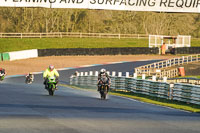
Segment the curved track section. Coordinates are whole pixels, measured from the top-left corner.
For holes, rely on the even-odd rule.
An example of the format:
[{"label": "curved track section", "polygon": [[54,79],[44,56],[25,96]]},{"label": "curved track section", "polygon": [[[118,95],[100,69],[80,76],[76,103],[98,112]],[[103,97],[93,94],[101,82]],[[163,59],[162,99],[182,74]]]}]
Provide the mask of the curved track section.
[{"label": "curved track section", "polygon": [[[62,133],[134,133],[188,133],[200,133],[200,115],[195,113],[190,113],[182,111],[159,106],[149,104],[125,98],[110,95],[108,100],[99,100],[99,94],[95,91],[77,90],[60,86],[58,91],[55,92],[55,96],[48,96],[47,92],[42,84],[42,75],[36,75],[36,81],[32,84],[28,85],[24,83],[25,78],[23,77],[11,78],[7,79],[2,83],[0,83],[0,91],[1,89],[0,98],[0,133],[25,133],[29,132],[36,133],[53,133],[57,132]],[[117,70],[124,72],[133,70],[133,66],[137,66],[140,63],[146,63],[144,62],[133,62],[131,63],[127,63],[112,65],[106,65],[102,67],[115,72]],[[62,82],[68,83],[68,77],[76,70],[72,70],[60,71]],[[79,71],[99,70],[102,66],[97,66],[95,67],[77,69]]]}]

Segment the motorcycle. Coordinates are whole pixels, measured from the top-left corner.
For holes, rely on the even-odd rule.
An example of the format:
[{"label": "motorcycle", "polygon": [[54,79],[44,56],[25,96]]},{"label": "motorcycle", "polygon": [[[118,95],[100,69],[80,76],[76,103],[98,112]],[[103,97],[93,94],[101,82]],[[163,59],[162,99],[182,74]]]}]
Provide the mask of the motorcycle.
[{"label": "motorcycle", "polygon": [[48,88],[47,89],[49,93],[49,95],[53,96],[57,86],[55,85],[57,84],[56,79],[55,77],[48,77],[48,81],[47,84]]},{"label": "motorcycle", "polygon": [[105,100],[106,98],[106,96],[108,92],[108,86],[109,88],[108,83],[108,78],[106,77],[102,77],[101,79],[100,77],[99,85],[100,89],[99,87],[99,92],[102,100]]},{"label": "motorcycle", "polygon": [[25,83],[27,84],[31,84],[34,80],[34,75],[32,74],[30,74],[26,76]]},{"label": "motorcycle", "polygon": [[5,77],[5,74],[4,73],[0,73],[0,81],[3,81]]}]

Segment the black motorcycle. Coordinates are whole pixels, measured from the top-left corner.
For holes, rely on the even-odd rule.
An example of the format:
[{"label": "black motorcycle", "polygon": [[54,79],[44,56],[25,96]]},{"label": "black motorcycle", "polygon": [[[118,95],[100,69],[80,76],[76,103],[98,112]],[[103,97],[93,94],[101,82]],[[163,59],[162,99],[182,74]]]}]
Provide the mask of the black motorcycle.
[{"label": "black motorcycle", "polygon": [[107,77],[103,77],[101,78],[100,78],[98,86],[99,88],[99,92],[102,100],[105,100],[108,92],[109,86],[108,78]]}]

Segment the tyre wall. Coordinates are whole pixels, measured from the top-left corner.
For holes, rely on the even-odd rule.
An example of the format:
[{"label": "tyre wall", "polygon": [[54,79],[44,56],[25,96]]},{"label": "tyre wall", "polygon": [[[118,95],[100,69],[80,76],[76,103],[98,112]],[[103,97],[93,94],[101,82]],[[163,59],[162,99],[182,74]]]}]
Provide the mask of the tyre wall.
[{"label": "tyre wall", "polygon": [[200,47],[183,47],[179,48],[175,48],[172,53],[175,54],[200,54]]},{"label": "tyre wall", "polygon": [[39,57],[44,56],[54,56],[71,55],[120,55],[128,55],[145,54],[159,54],[159,49],[157,48],[139,47],[133,47],[129,48],[75,48],[57,49],[38,49],[38,55]]}]

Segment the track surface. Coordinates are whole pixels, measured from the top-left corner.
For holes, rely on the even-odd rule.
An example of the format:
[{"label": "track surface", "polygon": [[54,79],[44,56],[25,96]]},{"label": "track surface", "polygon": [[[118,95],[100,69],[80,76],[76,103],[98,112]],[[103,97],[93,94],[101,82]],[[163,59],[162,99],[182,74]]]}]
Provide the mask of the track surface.
[{"label": "track surface", "polygon": [[[48,96],[47,92],[42,84],[42,75],[40,74],[35,76],[36,80],[33,84],[29,85],[24,84],[25,77],[11,78],[7,79],[2,83],[0,83],[0,91],[1,89],[0,98],[0,133],[56,133],[54,132],[63,133],[162,133],[200,133],[200,114],[186,112],[182,111],[159,106],[143,103],[125,98],[110,95],[108,100],[99,100],[99,94],[95,91],[77,90],[59,86],[59,90],[55,92],[55,96]],[[140,65],[146,64],[151,62],[144,61],[142,62],[136,62],[111,65],[105,65],[104,68],[111,71],[121,71],[125,72],[128,71],[132,72],[133,68]],[[97,67],[84,68],[60,71],[61,76],[60,79],[62,83],[69,83],[69,76],[77,70],[82,71],[98,70],[102,68],[102,66],[95,66]]]}]

